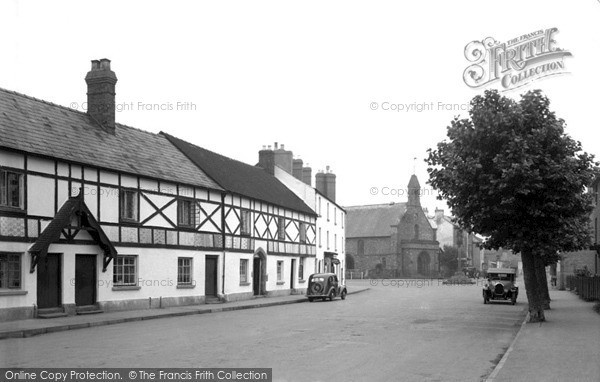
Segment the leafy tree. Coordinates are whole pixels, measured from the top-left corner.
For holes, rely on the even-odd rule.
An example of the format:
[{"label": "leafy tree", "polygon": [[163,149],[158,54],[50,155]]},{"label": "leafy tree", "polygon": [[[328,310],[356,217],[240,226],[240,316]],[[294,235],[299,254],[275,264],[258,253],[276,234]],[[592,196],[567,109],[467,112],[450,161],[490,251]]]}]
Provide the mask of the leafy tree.
[{"label": "leafy tree", "polygon": [[445,270],[445,276],[452,276],[458,269],[458,248],[453,246],[443,245],[443,252],[439,256],[439,260],[440,266],[443,266]]},{"label": "leafy tree", "polygon": [[599,173],[592,156],[582,151],[581,144],[564,133],[565,121],[557,118],[549,107],[550,101],[539,90],[526,92],[518,102],[491,90],[471,100],[470,118],[453,120],[447,130],[448,139],[437,144],[437,150],[429,149],[427,159],[430,184],[439,191],[439,199],[446,199],[459,225],[464,229],[488,237],[482,246],[488,249],[506,248],[521,254],[531,322],[544,321],[542,291],[536,277],[536,261],[552,259],[546,254],[555,254],[559,251],[575,251],[589,246],[589,215],[592,209],[591,196],[585,193],[585,189]]}]

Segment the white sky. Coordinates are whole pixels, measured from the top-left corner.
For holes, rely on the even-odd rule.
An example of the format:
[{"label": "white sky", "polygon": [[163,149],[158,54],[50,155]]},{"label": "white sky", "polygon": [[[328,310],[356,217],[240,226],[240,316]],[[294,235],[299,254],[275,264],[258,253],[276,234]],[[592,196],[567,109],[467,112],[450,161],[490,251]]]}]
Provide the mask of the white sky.
[{"label": "white sky", "polygon": [[[260,147],[279,141],[312,166],[313,173],[329,164],[337,175],[338,203],[347,205],[406,201],[406,196],[381,195],[381,188],[405,189],[413,169],[413,157],[417,157],[416,172],[422,185],[426,188],[425,150],[445,138],[445,130],[456,111],[395,112],[370,109],[370,103],[431,103],[464,104],[481,91],[468,88],[462,80],[463,71],[469,64],[464,55],[465,44],[491,36],[502,42],[541,29],[558,27],[557,46],[573,53],[565,62],[569,75],[548,78],[507,94],[516,97],[527,89],[542,88],[551,99],[555,112],[568,122],[568,133],[582,142],[585,150],[600,157],[596,101],[599,87],[600,37],[600,0],[544,1],[471,1],[359,1],[162,1],[111,1],[93,2],[3,1],[0,6],[0,87],[67,106],[86,101],[85,77],[92,59],[109,58],[117,75],[117,104],[134,103],[134,110],[117,113],[117,122],[154,132],[163,131],[244,162],[255,165]],[[139,111],[138,104],[195,103],[196,111]],[[432,196],[424,196],[423,203],[431,209],[446,206]],[[379,196],[370,195],[370,187],[380,188]]]}]

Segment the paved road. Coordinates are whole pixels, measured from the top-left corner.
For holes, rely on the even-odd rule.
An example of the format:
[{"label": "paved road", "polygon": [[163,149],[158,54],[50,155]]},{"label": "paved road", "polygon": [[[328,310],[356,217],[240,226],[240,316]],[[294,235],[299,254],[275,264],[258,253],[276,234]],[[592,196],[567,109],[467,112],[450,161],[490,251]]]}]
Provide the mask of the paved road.
[{"label": "paved road", "polygon": [[[280,381],[423,381],[477,381],[489,374],[513,339],[525,314],[526,299],[520,295],[518,305],[502,304],[483,305],[479,286],[441,286],[437,280],[419,285],[405,281],[395,282],[387,280],[371,286],[372,290],[351,296],[344,301],[306,303],[247,310],[137,322],[49,334],[37,337],[0,340],[0,367],[272,367],[275,380]],[[368,285],[369,281],[352,281],[349,285]]]}]

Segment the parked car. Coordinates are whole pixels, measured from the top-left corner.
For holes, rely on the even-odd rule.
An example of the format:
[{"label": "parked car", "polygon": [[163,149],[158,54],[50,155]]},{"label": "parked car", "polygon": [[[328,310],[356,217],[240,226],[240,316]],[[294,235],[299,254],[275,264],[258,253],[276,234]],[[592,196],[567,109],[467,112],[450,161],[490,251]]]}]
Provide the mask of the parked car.
[{"label": "parked car", "polygon": [[343,300],[346,298],[347,292],[346,286],[341,284],[338,280],[338,277],[332,273],[317,273],[319,274],[314,274],[309,277],[307,293],[308,300],[311,302],[320,297],[324,302],[328,297],[331,301],[338,296]]},{"label": "parked car", "polygon": [[518,296],[518,287],[516,281],[516,273],[515,269],[509,268],[491,268],[487,270],[488,279],[483,288],[483,294],[484,304],[486,304],[492,300],[502,300],[506,301],[510,300],[513,305],[515,304]]}]

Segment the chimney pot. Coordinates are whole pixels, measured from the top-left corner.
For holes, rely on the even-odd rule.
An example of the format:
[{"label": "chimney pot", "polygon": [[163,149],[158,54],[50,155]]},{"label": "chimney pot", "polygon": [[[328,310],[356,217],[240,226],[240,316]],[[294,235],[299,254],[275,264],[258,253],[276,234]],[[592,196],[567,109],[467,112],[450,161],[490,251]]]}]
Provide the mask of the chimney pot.
[{"label": "chimney pot", "polygon": [[274,142],[274,149],[277,150],[278,148],[278,142]]}]

